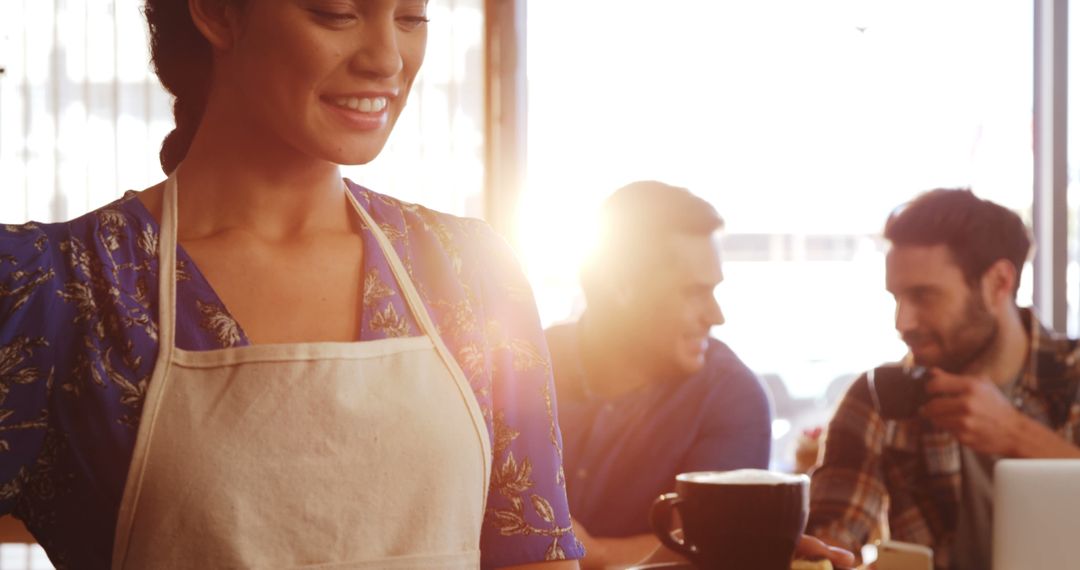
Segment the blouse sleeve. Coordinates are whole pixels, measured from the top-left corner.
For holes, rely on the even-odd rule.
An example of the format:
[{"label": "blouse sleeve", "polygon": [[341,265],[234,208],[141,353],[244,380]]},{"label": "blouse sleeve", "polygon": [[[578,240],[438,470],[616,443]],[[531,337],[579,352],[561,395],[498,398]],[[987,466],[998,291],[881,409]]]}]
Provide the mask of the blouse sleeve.
[{"label": "blouse sleeve", "polygon": [[480,294],[483,308],[485,333],[492,378],[493,465],[484,526],[481,540],[482,568],[490,568],[560,559],[580,559],[585,551],[572,532],[562,462],[562,443],[558,425],[551,364],[531,289],[509,246],[487,226],[479,224],[478,258],[484,267]]},{"label": "blouse sleeve", "polygon": [[56,322],[51,313],[57,303],[56,290],[57,279],[48,238],[39,226],[32,224],[0,226],[0,515],[11,513],[29,477],[44,442],[48,418],[48,405],[53,376],[53,346],[50,342]]}]

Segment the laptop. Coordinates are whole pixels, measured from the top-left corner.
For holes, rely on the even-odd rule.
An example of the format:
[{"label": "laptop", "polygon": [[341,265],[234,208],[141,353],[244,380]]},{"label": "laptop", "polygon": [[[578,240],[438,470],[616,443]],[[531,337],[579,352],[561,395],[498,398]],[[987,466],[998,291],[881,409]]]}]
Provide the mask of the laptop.
[{"label": "laptop", "polygon": [[1047,570],[1080,569],[1080,460],[1025,460],[1005,459],[997,462],[994,474],[994,504],[992,544],[993,570]]}]

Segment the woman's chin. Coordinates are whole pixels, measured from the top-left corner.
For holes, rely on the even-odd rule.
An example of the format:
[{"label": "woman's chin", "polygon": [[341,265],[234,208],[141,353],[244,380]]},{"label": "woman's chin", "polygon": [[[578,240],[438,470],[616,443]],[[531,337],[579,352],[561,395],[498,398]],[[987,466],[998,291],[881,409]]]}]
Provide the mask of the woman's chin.
[{"label": "woman's chin", "polygon": [[350,166],[355,165],[364,165],[369,163],[376,159],[382,151],[385,146],[385,140],[377,144],[371,143],[360,145],[352,145],[348,147],[340,147],[331,152],[324,154],[326,159],[337,164]]}]

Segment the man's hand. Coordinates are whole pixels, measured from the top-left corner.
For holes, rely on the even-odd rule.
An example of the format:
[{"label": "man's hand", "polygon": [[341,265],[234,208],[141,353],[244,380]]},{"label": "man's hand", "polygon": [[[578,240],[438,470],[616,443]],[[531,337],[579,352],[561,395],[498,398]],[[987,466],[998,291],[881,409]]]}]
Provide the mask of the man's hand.
[{"label": "man's hand", "polygon": [[803,535],[800,539],[796,546],[795,557],[809,560],[826,558],[837,568],[853,568],[855,564],[855,558],[854,554],[846,550],[828,545],[822,541],[814,537],[807,535]]},{"label": "man's hand", "polygon": [[1012,457],[1017,455],[1021,446],[1020,435],[1025,418],[1006,398],[999,388],[987,377],[977,377],[956,375],[934,368],[926,389],[931,398],[919,412],[937,427],[953,434],[960,443],[980,453]]},{"label": "man's hand", "polygon": [[927,392],[934,396],[919,412],[938,427],[954,434],[960,443],[978,452],[1013,458],[1080,458],[1080,448],[1045,426],[1015,409],[996,386],[987,378],[954,375],[934,368],[933,378],[927,385]]}]

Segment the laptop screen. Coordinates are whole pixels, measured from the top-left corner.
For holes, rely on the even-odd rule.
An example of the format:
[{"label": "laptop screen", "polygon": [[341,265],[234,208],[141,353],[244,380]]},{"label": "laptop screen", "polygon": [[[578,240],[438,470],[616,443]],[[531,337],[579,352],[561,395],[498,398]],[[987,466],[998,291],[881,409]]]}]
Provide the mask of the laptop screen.
[{"label": "laptop screen", "polygon": [[1025,460],[1005,459],[995,465],[994,486],[993,543],[993,570],[1057,570],[1080,567],[1080,460]]}]

